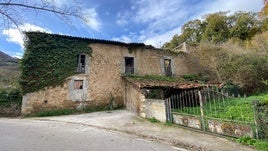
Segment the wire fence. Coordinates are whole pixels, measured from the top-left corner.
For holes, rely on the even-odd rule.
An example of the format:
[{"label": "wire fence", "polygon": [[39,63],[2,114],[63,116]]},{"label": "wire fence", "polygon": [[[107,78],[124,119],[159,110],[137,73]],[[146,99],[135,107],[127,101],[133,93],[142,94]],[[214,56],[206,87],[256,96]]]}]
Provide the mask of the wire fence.
[{"label": "wire fence", "polygon": [[[212,118],[218,118],[228,120],[233,120],[247,122],[254,122],[254,114],[252,100],[247,100],[246,97],[240,97],[240,94],[236,98],[232,95],[220,91],[208,89],[202,89],[201,91],[195,90],[181,91],[180,93],[172,95],[170,98],[171,102],[171,112],[178,112],[184,114],[197,115],[201,115],[202,110],[205,117]],[[201,104],[202,102],[202,106],[200,106]]]},{"label": "wire fence", "polygon": [[[178,91],[178,92],[165,99],[166,101],[167,120],[173,122],[173,114],[186,116],[195,117],[201,121],[201,128],[205,130],[208,129],[208,121],[214,120],[219,121],[223,121],[227,122],[243,124],[252,127],[253,132],[257,138],[262,135],[266,136],[268,133],[268,111],[267,107],[260,108],[260,106],[257,102],[247,98],[246,96],[241,97],[241,95],[237,94],[236,95],[228,93],[218,89],[208,88],[204,88],[200,90],[199,89]],[[225,129],[232,131],[232,127],[228,126],[230,127]],[[184,123],[184,119],[182,119],[182,123]]]}]

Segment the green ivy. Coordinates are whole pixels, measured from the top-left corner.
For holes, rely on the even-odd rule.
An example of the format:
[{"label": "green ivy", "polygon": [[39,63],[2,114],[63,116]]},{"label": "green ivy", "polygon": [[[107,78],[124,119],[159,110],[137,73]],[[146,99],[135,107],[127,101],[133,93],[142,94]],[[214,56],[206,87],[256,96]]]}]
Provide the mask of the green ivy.
[{"label": "green ivy", "polygon": [[53,87],[61,85],[65,82],[66,78],[75,74],[75,70],[77,66],[77,55],[81,53],[87,54],[90,56],[93,50],[89,47],[90,41],[86,39],[59,35],[55,35],[46,33],[36,32],[26,32],[25,50],[23,58],[21,59],[20,66],[21,72],[20,81],[19,81],[22,89],[22,93],[25,94],[30,92],[34,92],[48,87]]}]

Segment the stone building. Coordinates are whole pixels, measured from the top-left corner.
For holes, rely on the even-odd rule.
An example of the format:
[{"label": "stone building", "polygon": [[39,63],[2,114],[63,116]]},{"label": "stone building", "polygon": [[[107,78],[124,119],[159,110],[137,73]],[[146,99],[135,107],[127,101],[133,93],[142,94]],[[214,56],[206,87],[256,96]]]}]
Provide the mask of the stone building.
[{"label": "stone building", "polygon": [[[77,54],[78,58],[76,74],[67,78],[66,82],[61,86],[40,90],[36,92],[28,93],[23,97],[22,114],[29,114],[45,110],[56,109],[89,107],[108,106],[124,106],[129,110],[131,110],[138,114],[141,114],[141,104],[136,102],[144,97],[140,92],[139,87],[128,83],[124,76],[125,74],[144,75],[179,76],[186,74],[192,74],[198,72],[195,69],[193,64],[188,63],[184,53],[175,53],[167,50],[159,49],[140,43],[126,43],[114,41],[91,39],[86,38],[88,45],[92,50],[91,56],[84,54]],[[53,35],[59,38],[70,38],[78,40],[85,40],[85,38],[57,35]]]}]

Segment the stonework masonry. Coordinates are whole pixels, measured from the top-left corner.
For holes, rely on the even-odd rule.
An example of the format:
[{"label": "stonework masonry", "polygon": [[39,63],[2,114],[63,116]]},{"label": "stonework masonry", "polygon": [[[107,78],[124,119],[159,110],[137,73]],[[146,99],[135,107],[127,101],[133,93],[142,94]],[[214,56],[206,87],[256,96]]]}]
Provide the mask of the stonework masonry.
[{"label": "stonework masonry", "polygon": [[[104,106],[113,103],[117,105],[126,106],[126,108],[133,111],[141,116],[145,116],[144,110],[145,106],[145,98],[139,90],[126,83],[122,80],[122,75],[125,71],[125,57],[134,57],[134,74],[141,75],[165,75],[163,68],[163,59],[167,57],[171,59],[172,65],[172,75],[177,76],[185,74],[191,74],[197,71],[193,69],[189,69],[189,64],[186,64],[187,60],[185,55],[171,53],[163,50],[149,47],[139,47],[130,51],[127,45],[120,45],[100,43],[93,43],[89,45],[92,49],[92,53],[91,56],[87,56],[86,63],[86,73],[82,74],[77,74],[66,79],[66,83],[62,86],[52,88],[48,88],[35,92],[26,94],[23,98],[22,110],[22,114],[28,114],[51,109],[76,108],[82,105],[87,106]],[[75,84],[77,80],[82,84],[81,88],[76,88]]]}]

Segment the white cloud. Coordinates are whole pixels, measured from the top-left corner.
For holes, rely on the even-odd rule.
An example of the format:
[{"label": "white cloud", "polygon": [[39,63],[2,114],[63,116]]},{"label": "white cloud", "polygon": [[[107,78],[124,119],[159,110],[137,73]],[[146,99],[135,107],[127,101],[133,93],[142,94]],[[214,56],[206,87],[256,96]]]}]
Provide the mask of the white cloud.
[{"label": "white cloud", "polygon": [[162,34],[160,34],[156,36],[148,37],[145,39],[144,38],[144,43],[148,45],[151,45],[157,48],[159,48],[165,43],[171,40],[174,35],[180,33],[180,29],[181,31],[180,27],[176,27],[178,28],[175,28],[169,31]]},{"label": "white cloud", "polygon": [[14,53],[16,54],[11,57],[13,57],[21,59],[23,55],[23,53]]},{"label": "white cloud", "polygon": [[74,1],[66,0],[48,0],[48,2],[49,2],[55,5],[55,6],[62,7],[67,5],[71,3],[74,3]]},{"label": "white cloud", "polygon": [[131,16],[131,13],[128,11],[124,11],[126,12],[121,13],[123,12],[119,12],[117,15],[116,25],[117,24],[120,26],[124,26],[128,24],[130,22],[128,21]]},{"label": "white cloud", "polygon": [[148,24],[148,30],[159,32],[166,31],[166,29],[171,29],[178,25],[178,22],[183,19],[187,17],[188,12],[183,5],[183,0],[171,0],[167,1],[157,0],[142,0],[134,3],[134,7],[132,8],[138,13],[136,13],[134,18],[132,19],[137,23]]},{"label": "white cloud", "polygon": [[127,25],[128,21],[124,19],[118,19],[116,22],[116,24],[120,25],[118,26],[123,26]]},{"label": "white cloud", "polygon": [[130,36],[122,35],[124,36],[120,36],[119,38],[113,38],[113,40],[118,41],[120,41],[128,43],[132,42],[132,38]]},{"label": "white cloud", "polygon": [[207,11],[202,12],[205,13],[211,13],[221,11],[229,11],[233,12],[240,11],[260,11],[260,10],[263,5],[263,4],[262,0],[247,0],[249,1],[241,0],[223,0],[225,1],[219,0],[218,0],[211,2],[211,4],[207,6]]},{"label": "white cloud", "polygon": [[51,33],[49,30],[38,26],[26,23],[26,24],[21,25],[17,28],[15,27],[3,30],[3,35],[7,36],[7,41],[10,42],[14,43],[18,45],[23,49],[24,47],[24,34],[21,32],[28,31],[37,31]]},{"label": "white cloud", "polygon": [[101,24],[98,18],[98,15],[95,9],[93,8],[89,9],[87,9],[83,10],[82,15],[83,19],[89,27],[97,31],[99,31],[101,27]]}]

